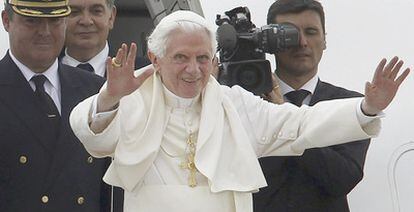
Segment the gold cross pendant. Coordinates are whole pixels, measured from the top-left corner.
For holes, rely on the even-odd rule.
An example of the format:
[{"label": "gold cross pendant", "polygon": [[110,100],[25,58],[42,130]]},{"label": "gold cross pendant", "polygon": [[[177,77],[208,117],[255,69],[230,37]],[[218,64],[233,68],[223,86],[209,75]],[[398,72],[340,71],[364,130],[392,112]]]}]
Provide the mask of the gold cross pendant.
[{"label": "gold cross pendant", "polygon": [[188,178],[188,182],[189,186],[193,188],[193,187],[197,186],[196,176],[196,172],[197,172],[196,168],[192,169],[190,169],[190,174]]},{"label": "gold cross pendant", "polygon": [[180,165],[181,168],[183,169],[187,169],[189,170],[188,185],[191,187],[195,187],[197,185],[196,176],[197,168],[195,167],[194,160],[194,155],[190,154],[189,156],[188,154],[188,160],[186,162],[182,162]]}]

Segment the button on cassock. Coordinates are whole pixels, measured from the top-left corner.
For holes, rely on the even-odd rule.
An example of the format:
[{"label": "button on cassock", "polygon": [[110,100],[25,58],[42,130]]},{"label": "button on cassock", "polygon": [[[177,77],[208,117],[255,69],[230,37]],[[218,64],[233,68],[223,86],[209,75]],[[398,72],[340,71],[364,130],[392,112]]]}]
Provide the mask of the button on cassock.
[{"label": "button on cassock", "polygon": [[23,155],[19,157],[19,162],[22,164],[26,164],[27,162],[27,157]]},{"label": "button on cassock", "polygon": [[89,163],[89,164],[93,163],[93,157],[91,156],[90,155],[87,159],[87,163]]},{"label": "button on cassock", "polygon": [[48,204],[49,199],[47,195],[45,195],[41,197],[41,201],[46,204],[47,202]]},{"label": "button on cassock", "polygon": [[81,196],[82,197],[80,197],[77,199],[77,203],[80,205],[84,204],[85,200],[85,198]]}]

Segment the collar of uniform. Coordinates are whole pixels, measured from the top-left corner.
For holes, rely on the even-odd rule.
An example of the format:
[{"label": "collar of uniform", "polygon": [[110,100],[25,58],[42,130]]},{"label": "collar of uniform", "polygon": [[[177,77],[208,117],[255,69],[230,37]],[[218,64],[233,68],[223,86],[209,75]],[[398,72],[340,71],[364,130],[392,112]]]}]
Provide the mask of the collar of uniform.
[{"label": "collar of uniform", "polygon": [[168,90],[164,84],[161,85],[163,85],[165,101],[166,105],[167,105],[173,108],[187,108],[195,106],[198,103],[200,99],[200,95],[199,93],[196,97],[190,98],[183,98],[176,95],[169,90]]},{"label": "collar of uniform", "polygon": [[[48,80],[55,89],[58,89],[59,87],[58,67],[58,59],[56,58],[54,62],[47,70],[42,73]],[[38,74],[32,71],[32,70],[22,63],[15,57],[11,51],[10,52],[10,56],[14,62],[20,70],[28,82],[30,82],[31,78],[35,75],[37,75]]]},{"label": "collar of uniform", "polygon": [[[316,75],[312,78],[299,89],[301,89],[309,91],[312,96],[316,88],[318,81],[319,78],[318,75]],[[280,89],[281,91],[283,96],[288,93],[295,90],[290,86],[277,77],[276,77],[279,83]]]},{"label": "collar of uniform", "polygon": [[106,44],[104,48],[96,55],[88,61],[82,62],[81,62],[70,56],[67,52],[67,47],[65,50],[65,55],[62,59],[62,63],[75,67],[80,64],[83,63],[89,63],[94,69],[96,74],[100,76],[104,76],[106,70],[105,66],[106,60],[109,54],[109,49],[108,42],[106,42]]}]

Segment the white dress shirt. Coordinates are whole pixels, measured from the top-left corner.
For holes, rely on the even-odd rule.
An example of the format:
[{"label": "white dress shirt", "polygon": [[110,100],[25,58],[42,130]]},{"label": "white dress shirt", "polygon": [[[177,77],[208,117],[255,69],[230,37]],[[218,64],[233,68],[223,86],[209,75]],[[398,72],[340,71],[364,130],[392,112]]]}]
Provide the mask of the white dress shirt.
[{"label": "white dress shirt", "polygon": [[58,72],[58,59],[56,59],[52,65],[45,71],[42,73],[36,73],[31,70],[27,66],[22,63],[15,57],[11,51],[9,51],[11,57],[13,61],[17,66],[18,67],[33,90],[34,92],[36,89],[35,83],[31,80],[33,76],[38,75],[44,75],[47,79],[44,84],[44,87],[47,94],[51,97],[55,104],[60,114],[61,112],[61,87]]},{"label": "white dress shirt", "polygon": [[[309,105],[311,99],[315,91],[318,81],[318,76],[316,75],[312,78],[301,87],[300,89],[302,89],[310,92],[310,94],[303,100],[302,104]],[[278,81],[280,88],[280,90],[282,94],[285,101],[285,102],[289,102],[285,95],[286,94],[292,91],[295,91],[295,89],[290,86],[277,77],[276,77]]]},{"label": "white dress shirt", "polygon": [[68,56],[67,49],[65,49],[65,55],[62,59],[62,63],[68,65],[75,67],[82,63],[89,63],[94,69],[95,74],[100,75],[98,76],[104,77],[106,70],[106,60],[109,54],[109,47],[107,42],[105,46],[98,54],[88,61],[82,62],[78,61],[69,55]]}]

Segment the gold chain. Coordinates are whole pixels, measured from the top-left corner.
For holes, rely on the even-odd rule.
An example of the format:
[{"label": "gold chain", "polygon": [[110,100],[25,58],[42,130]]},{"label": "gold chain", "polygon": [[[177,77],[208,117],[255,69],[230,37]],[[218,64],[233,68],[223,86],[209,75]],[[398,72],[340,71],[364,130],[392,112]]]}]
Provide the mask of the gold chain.
[{"label": "gold chain", "polygon": [[196,143],[193,139],[193,133],[190,133],[188,138],[187,140],[187,144],[185,161],[183,161],[180,165],[181,168],[183,169],[187,169],[189,170],[188,185],[191,187],[195,187],[197,184],[196,177],[197,169],[194,162],[196,147]]}]

